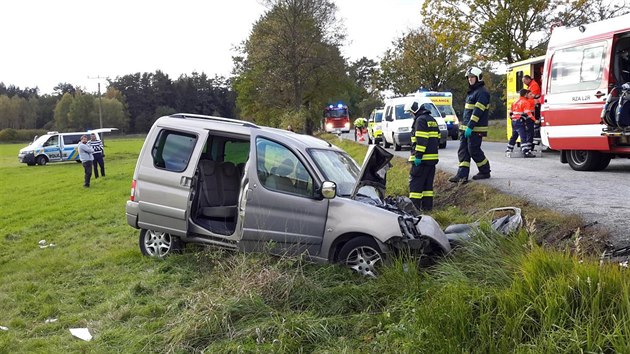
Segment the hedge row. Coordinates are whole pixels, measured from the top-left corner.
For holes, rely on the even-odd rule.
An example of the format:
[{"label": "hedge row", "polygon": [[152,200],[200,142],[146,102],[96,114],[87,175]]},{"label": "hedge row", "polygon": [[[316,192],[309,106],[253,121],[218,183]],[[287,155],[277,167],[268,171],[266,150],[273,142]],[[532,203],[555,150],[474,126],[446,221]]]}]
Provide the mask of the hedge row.
[{"label": "hedge row", "polygon": [[42,129],[17,129],[7,128],[0,131],[0,143],[2,143],[31,142],[36,135],[39,136],[43,135],[47,133],[47,131]]}]

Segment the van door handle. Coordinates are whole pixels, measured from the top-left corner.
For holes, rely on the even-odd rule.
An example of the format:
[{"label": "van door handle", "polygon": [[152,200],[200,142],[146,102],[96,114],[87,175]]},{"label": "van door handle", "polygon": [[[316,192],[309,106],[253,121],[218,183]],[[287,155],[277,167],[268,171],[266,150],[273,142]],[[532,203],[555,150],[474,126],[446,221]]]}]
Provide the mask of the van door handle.
[{"label": "van door handle", "polygon": [[598,98],[598,99],[605,95],[605,94],[600,91],[598,91],[593,95]]},{"label": "van door handle", "polygon": [[192,178],[190,177],[182,176],[180,180],[180,185],[184,187],[190,187],[191,185]]}]

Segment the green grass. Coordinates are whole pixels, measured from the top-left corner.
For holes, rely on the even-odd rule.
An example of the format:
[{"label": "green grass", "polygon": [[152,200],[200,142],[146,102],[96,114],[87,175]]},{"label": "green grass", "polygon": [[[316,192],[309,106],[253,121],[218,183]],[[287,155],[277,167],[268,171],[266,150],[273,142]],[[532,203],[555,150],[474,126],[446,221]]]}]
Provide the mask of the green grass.
[{"label": "green grass", "polygon": [[[310,264],[301,259],[242,254],[201,247],[190,247],[183,253],[160,261],[141,256],[137,243],[138,232],[125,223],[124,208],[142,139],[109,139],[106,144],[106,177],[93,180],[91,189],[82,189],[83,168],[78,163],[61,163],[30,167],[16,162],[20,144],[0,144],[0,205],[3,218],[0,222],[0,325],[10,329],[0,332],[0,353],[137,352],[203,352],[356,353],[373,352],[400,353],[505,352],[630,352],[630,302],[627,270],[616,265],[601,266],[587,255],[599,234],[577,231],[581,220],[531,206],[526,202],[479,185],[451,186],[440,173],[436,181],[436,208],[432,215],[442,224],[473,221],[489,206],[514,205],[524,208],[529,226],[508,238],[485,230],[470,243],[430,270],[417,270],[412,262],[394,259],[377,280],[364,279],[339,266]],[[388,177],[389,193],[407,194],[407,166],[402,159],[396,159]],[[365,146],[337,140],[333,141],[361,161]],[[88,327],[95,338],[88,343],[72,337],[68,328]],[[38,241],[43,239],[57,247],[39,248]],[[49,318],[59,319],[53,323],[44,323]]]}]

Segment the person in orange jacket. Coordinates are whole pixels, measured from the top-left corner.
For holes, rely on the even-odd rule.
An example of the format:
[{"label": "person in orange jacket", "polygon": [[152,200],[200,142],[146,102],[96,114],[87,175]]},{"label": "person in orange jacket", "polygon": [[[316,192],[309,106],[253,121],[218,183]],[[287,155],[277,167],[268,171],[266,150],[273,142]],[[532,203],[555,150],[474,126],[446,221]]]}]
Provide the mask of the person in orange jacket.
[{"label": "person in orange jacket", "polygon": [[540,103],[541,89],[538,83],[529,75],[524,75],[522,79],[523,84],[527,85],[527,87],[530,92],[529,97],[532,103],[532,111],[535,118],[526,121],[527,142],[530,144],[530,148],[533,149],[533,141],[536,135],[540,138],[539,129],[537,134],[536,131],[538,127],[537,125],[540,118]]},{"label": "person in orange jacket", "polygon": [[507,147],[506,152],[512,152],[515,144],[519,136],[521,137],[521,147],[524,157],[534,157],[530,150],[531,150],[531,144],[527,140],[530,134],[527,130],[527,121],[531,121],[535,120],[533,113],[533,106],[530,97],[530,91],[526,89],[521,89],[519,92],[519,99],[513,103],[510,110],[510,114],[512,122],[512,135],[509,140]]}]

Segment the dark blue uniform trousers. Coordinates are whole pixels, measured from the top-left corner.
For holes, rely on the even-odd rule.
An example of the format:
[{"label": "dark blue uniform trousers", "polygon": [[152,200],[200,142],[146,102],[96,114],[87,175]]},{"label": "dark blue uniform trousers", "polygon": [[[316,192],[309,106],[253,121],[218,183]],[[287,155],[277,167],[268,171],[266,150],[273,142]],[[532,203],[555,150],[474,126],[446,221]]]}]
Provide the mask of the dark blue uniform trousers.
[{"label": "dark blue uniform trousers", "polygon": [[488,174],[491,172],[490,165],[481,148],[483,137],[478,133],[473,132],[469,138],[465,138],[463,131],[460,131],[460,143],[458,151],[459,167],[457,174],[457,177],[462,178],[468,178],[470,169],[470,164],[471,158],[474,160],[480,173],[484,174]]}]

